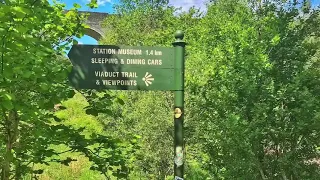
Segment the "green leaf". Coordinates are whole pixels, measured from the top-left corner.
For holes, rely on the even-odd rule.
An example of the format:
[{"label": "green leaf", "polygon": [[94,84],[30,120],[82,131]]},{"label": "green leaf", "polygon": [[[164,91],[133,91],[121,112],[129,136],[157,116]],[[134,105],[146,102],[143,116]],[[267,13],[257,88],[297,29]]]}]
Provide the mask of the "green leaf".
[{"label": "green leaf", "polygon": [[97,0],[91,0],[90,3],[87,4],[87,6],[89,6],[91,8],[97,8],[98,6]]},{"label": "green leaf", "polygon": [[271,44],[275,46],[276,45],[280,42],[280,37],[278,33],[277,35],[272,38],[271,43]]},{"label": "green leaf", "polygon": [[2,103],[1,101],[1,106],[5,108],[7,110],[12,110],[14,107],[12,101],[3,101]]},{"label": "green leaf", "polygon": [[95,116],[98,116],[98,112],[99,113],[96,109],[90,108],[88,109],[86,109],[85,113],[86,111],[86,115],[87,114]]},{"label": "green leaf", "polygon": [[10,101],[15,100],[15,96],[13,94],[5,93],[4,95],[3,93],[4,100],[9,100]]},{"label": "green leaf", "polygon": [[30,78],[32,74],[32,72],[30,71],[26,71],[22,73],[22,77],[26,78]]},{"label": "green leaf", "polygon": [[53,117],[56,122],[62,122],[62,119],[61,119],[56,116]]},{"label": "green leaf", "polygon": [[77,45],[78,43],[78,41],[74,39],[73,40],[73,45]]},{"label": "green leaf", "polygon": [[113,112],[109,109],[105,109],[100,112],[107,114],[111,116],[113,115]]},{"label": "green leaf", "polygon": [[121,98],[117,98],[117,102],[122,105],[126,104],[125,103]]},{"label": "green leaf", "polygon": [[66,93],[68,98],[70,98],[74,97],[75,93],[75,91],[71,90],[70,90]]},{"label": "green leaf", "polygon": [[40,86],[40,87],[43,91],[47,91],[49,89],[49,85],[45,83],[41,83]]},{"label": "green leaf", "polygon": [[81,5],[77,4],[79,3],[74,3],[73,6],[74,7],[77,9],[81,8]]},{"label": "green leaf", "polygon": [[30,13],[30,10],[27,9],[23,7],[17,6],[13,7],[12,6],[13,13],[16,14],[17,17],[21,18],[25,17],[26,14]]}]

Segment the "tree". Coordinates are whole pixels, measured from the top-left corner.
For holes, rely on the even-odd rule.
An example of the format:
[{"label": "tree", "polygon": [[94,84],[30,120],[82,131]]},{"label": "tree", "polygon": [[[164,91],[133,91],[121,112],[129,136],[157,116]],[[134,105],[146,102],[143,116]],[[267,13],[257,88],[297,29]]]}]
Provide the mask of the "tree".
[{"label": "tree", "polygon": [[[119,15],[108,17],[105,22],[110,29],[109,34],[99,43],[130,45],[171,46],[174,32],[178,29],[185,30],[187,46],[186,59],[186,106],[185,133],[187,157],[186,170],[186,178],[201,179],[319,179],[319,166],[313,162],[319,158],[319,76],[319,39],[319,11],[303,8],[297,4],[283,1],[245,1],[217,0],[208,5],[208,11],[202,15],[195,9],[176,15],[176,9],[162,2],[158,5],[151,2],[123,1],[118,10]],[[103,103],[91,103],[92,109],[102,110],[99,118],[105,125],[105,130],[113,132],[111,136],[129,140],[135,134],[141,135],[141,139],[138,143],[141,149],[132,154],[130,178],[162,179],[169,178],[172,173],[172,157],[170,149],[172,141],[172,117],[169,112],[172,111],[172,94],[167,92],[104,92],[103,96],[93,99],[92,102],[97,102],[105,96],[116,95],[121,106],[115,105],[106,110]]]},{"label": "tree", "polygon": [[[75,8],[66,14],[63,14],[62,5],[58,4],[51,6],[47,1],[31,0],[22,2],[12,1],[3,1],[0,7],[1,29],[1,67],[0,80],[1,117],[1,139],[5,142],[5,147],[1,150],[4,154],[1,165],[2,178],[7,180],[11,176],[12,168],[15,168],[15,179],[21,178],[21,167],[23,163],[28,164],[19,156],[20,151],[25,147],[24,138],[29,138],[29,131],[42,129],[42,123],[46,122],[53,108],[54,104],[58,103],[61,99],[69,97],[73,94],[73,90],[67,86],[65,77],[67,76],[69,66],[67,62],[57,60],[57,53],[63,52],[65,46],[60,43],[72,42],[71,35],[81,36],[82,32],[85,27],[82,22],[84,17],[79,16]],[[37,138],[41,138],[41,132]]]},{"label": "tree", "polygon": [[[74,8],[67,12],[63,12],[64,5],[56,3],[51,6],[48,1],[36,0],[17,1],[5,0],[0,3],[0,81],[0,102],[1,114],[0,125],[0,137],[2,142],[0,148],[0,166],[1,178],[5,180],[14,178],[21,179],[26,173],[35,174],[43,173],[42,169],[34,170],[30,165],[38,163],[47,164],[48,158],[60,154],[49,146],[56,144],[66,144],[71,148],[67,151],[79,151],[94,160],[94,168],[103,171],[102,163],[110,162],[121,167],[121,158],[115,149],[114,156],[110,155],[106,158],[100,158],[95,153],[118,147],[118,142],[105,136],[95,135],[90,139],[86,139],[81,133],[84,129],[76,129],[57,123],[62,120],[54,115],[54,105],[74,95],[74,91],[67,82],[67,76],[70,71],[71,63],[65,59],[61,57],[73,42],[73,36],[81,37],[86,27],[84,23],[86,16],[77,14],[78,4],[74,4]],[[67,165],[72,159],[52,159],[48,161],[56,161]],[[98,143],[106,149],[89,149],[89,146]],[[95,7],[95,2],[90,2],[89,6]]]},{"label": "tree", "polygon": [[319,144],[319,103],[319,94],[314,91],[318,89],[318,69],[308,65],[315,64],[311,60],[319,48],[317,39],[319,30],[318,9],[303,13],[301,8],[297,5],[279,1],[262,4],[258,9],[252,9],[246,2],[216,1],[209,6],[208,11],[201,24],[203,36],[199,38],[205,51],[198,47],[199,54],[193,55],[199,58],[190,61],[189,81],[193,102],[191,112],[191,120],[197,141],[201,141],[202,146],[209,158],[205,159],[212,166],[208,168],[216,178],[236,179],[319,179],[319,165],[308,163],[312,158],[319,159],[319,153],[316,148]]}]

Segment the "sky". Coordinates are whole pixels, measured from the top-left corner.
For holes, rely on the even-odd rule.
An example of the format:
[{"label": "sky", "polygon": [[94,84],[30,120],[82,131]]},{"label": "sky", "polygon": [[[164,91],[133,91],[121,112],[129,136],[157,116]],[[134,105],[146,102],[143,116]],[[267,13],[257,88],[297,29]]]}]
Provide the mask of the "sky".
[{"label": "sky", "polygon": [[[84,10],[84,11],[88,10],[92,11],[96,12],[100,12],[113,13],[113,8],[111,7],[115,4],[119,3],[119,0],[96,0],[98,1],[98,5],[99,7],[95,9],[91,9],[91,10],[87,7],[85,5],[91,0],[56,0],[59,2],[65,3],[66,5],[66,9],[69,9],[74,5],[72,4],[77,3],[81,5],[83,7],[79,10]],[[205,8],[205,2],[207,2],[207,0],[169,0],[169,4],[178,7],[182,7],[183,10],[186,10],[193,6],[203,9]]]},{"label": "sky", "polygon": [[[113,5],[118,3],[120,1],[118,0],[98,0],[98,8],[92,9],[89,8],[85,5],[91,0],[56,0],[59,2],[66,4],[66,9],[68,9],[72,8],[74,3],[81,5],[80,11],[102,12],[112,14],[114,13],[113,6]],[[169,0],[169,4],[174,6],[177,7],[182,7],[182,10],[185,11],[189,9],[190,7],[194,6],[198,8],[205,9],[205,2],[208,0]],[[94,45],[98,44],[97,41],[89,36],[85,35],[85,36],[79,39],[75,38],[78,42],[80,44],[94,44]]]},{"label": "sky", "polygon": [[[83,7],[79,10],[87,11],[102,12],[110,13],[114,13],[112,6],[115,4],[119,3],[119,0],[97,0],[98,2],[99,7],[95,9],[90,9],[84,5],[91,1],[89,0],[56,0],[59,2],[65,3],[66,5],[66,9],[69,9],[74,5],[72,4],[77,3],[81,5]],[[169,4],[178,7],[182,7],[183,10],[187,10],[191,7],[194,6],[203,10],[205,9],[205,3],[209,1],[207,0],[169,0]],[[315,6],[320,5],[320,0],[311,0],[313,6]],[[52,0],[48,0],[51,2],[52,2]]]},{"label": "sky", "polygon": [[[82,11],[103,12],[111,14],[114,14],[113,5],[119,3],[119,0],[97,0],[98,2],[98,8],[92,9],[89,8],[85,5],[91,0],[57,0],[58,2],[65,3],[66,5],[66,9],[68,9],[72,8],[74,3],[80,4],[81,6],[80,10]],[[200,8],[201,10],[205,10],[205,3],[209,0],[169,0],[169,4],[174,6],[177,7],[182,7],[182,10],[185,11],[189,9],[190,7],[195,6],[196,8]],[[76,38],[80,44],[98,44],[97,41],[89,36],[85,35],[85,36],[79,39]],[[315,6],[316,6],[320,5],[320,0],[311,0],[313,8]],[[48,1],[52,2],[52,0]]]}]

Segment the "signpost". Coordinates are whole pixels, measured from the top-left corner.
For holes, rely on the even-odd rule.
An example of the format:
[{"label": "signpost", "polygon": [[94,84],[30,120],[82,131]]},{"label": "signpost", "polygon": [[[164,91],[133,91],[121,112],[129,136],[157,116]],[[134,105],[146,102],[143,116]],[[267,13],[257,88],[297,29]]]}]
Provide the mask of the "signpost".
[{"label": "signpost", "polygon": [[183,132],[184,110],[184,70],[185,65],[184,61],[185,47],[186,43],[183,40],[184,35],[182,31],[178,31],[175,35],[176,40],[173,44],[175,51],[175,82],[176,88],[174,92],[174,109],[175,114],[174,119],[174,138],[175,158],[174,171],[175,179],[183,179],[184,169],[184,151]]},{"label": "signpost", "polygon": [[77,89],[102,89],[125,90],[151,90],[174,91],[174,153],[175,157],[174,174],[176,179],[183,180],[184,168],[183,166],[184,162],[183,124],[184,112],[184,53],[186,44],[183,40],[184,35],[182,31],[177,31],[175,35],[176,40],[173,44],[174,47],[159,47],[137,46],[98,45],[73,45],[68,55],[73,65],[73,69],[69,76],[70,83]]},{"label": "signpost", "polygon": [[82,89],[103,89],[126,90],[177,90],[174,81],[174,72],[175,68],[174,59],[174,49],[167,47],[150,47],[138,46],[136,47],[108,45],[74,45],[71,49],[68,55],[73,65],[73,69],[69,77],[70,81],[75,88]]}]

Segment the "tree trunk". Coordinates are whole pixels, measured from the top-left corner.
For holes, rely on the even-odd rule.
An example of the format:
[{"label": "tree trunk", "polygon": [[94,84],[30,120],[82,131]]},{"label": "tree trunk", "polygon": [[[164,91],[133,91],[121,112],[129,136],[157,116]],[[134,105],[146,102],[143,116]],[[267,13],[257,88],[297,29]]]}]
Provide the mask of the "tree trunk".
[{"label": "tree trunk", "polygon": [[15,142],[16,142],[18,131],[18,120],[17,113],[14,111],[10,111],[7,113],[3,108],[4,124],[4,128],[5,132],[4,132],[6,148],[2,170],[1,180],[9,180],[11,175],[10,173],[11,169],[11,165],[13,160],[13,147]]}]

